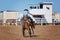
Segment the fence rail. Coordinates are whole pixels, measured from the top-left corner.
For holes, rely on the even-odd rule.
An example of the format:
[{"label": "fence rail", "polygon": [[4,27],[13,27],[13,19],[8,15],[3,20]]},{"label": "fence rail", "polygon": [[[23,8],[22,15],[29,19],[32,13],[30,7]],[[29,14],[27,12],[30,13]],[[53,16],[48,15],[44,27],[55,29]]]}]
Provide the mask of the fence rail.
[{"label": "fence rail", "polygon": [[[43,25],[44,23],[47,24],[47,22],[45,18],[35,18],[37,24],[39,24]],[[53,17],[51,25],[52,24],[60,24],[60,19],[54,19]],[[4,24],[3,23],[4,20],[1,20],[0,18],[0,24]],[[21,24],[21,21],[17,21],[16,20],[17,24]]]}]

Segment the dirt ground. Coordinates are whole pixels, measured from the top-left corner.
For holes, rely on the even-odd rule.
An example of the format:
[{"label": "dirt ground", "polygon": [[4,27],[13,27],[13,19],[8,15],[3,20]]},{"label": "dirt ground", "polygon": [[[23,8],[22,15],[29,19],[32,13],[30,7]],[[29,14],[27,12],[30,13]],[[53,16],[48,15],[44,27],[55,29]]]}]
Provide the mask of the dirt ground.
[{"label": "dirt ground", "polygon": [[60,40],[60,25],[47,25],[43,26],[39,25],[34,26],[37,28],[34,29],[35,33],[31,35],[33,36],[31,37],[29,37],[29,35],[26,29],[26,37],[23,37],[22,34],[22,26],[21,25],[17,26],[11,25],[4,25],[6,26],[0,25],[0,40]]}]

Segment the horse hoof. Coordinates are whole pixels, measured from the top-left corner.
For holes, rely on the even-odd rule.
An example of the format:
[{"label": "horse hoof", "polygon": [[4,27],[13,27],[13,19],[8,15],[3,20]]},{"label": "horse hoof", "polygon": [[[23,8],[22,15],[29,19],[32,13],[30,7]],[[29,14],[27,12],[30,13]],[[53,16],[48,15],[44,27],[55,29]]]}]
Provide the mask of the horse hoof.
[{"label": "horse hoof", "polygon": [[30,37],[32,37],[31,35]]},{"label": "horse hoof", "polygon": [[25,35],[22,36],[25,37]]},{"label": "horse hoof", "polygon": [[24,35],[23,37],[25,37]]}]

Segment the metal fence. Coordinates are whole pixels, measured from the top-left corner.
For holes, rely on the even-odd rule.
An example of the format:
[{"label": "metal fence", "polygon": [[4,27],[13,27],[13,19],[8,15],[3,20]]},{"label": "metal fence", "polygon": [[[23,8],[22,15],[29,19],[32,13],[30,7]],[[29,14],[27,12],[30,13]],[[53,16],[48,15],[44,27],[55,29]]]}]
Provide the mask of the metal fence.
[{"label": "metal fence", "polygon": [[54,24],[60,24],[60,19],[54,19],[53,17],[52,22]]},{"label": "metal fence", "polygon": [[44,18],[35,18],[36,22],[36,24],[40,24],[43,25],[43,23],[47,23],[46,19]]},{"label": "metal fence", "polygon": [[[47,24],[47,22],[45,18],[35,18],[37,24],[39,24],[43,25],[44,23]],[[60,24],[60,19],[54,19],[53,17],[51,25],[52,24]],[[48,22],[48,24],[49,24],[49,23]]]}]

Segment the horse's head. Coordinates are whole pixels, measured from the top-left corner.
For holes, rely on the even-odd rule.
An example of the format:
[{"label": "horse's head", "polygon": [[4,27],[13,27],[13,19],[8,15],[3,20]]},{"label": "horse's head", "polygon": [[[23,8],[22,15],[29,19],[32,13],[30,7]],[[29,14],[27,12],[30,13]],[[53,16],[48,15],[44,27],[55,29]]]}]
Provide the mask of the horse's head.
[{"label": "horse's head", "polygon": [[27,17],[23,17],[24,22],[25,21],[29,19]]}]

